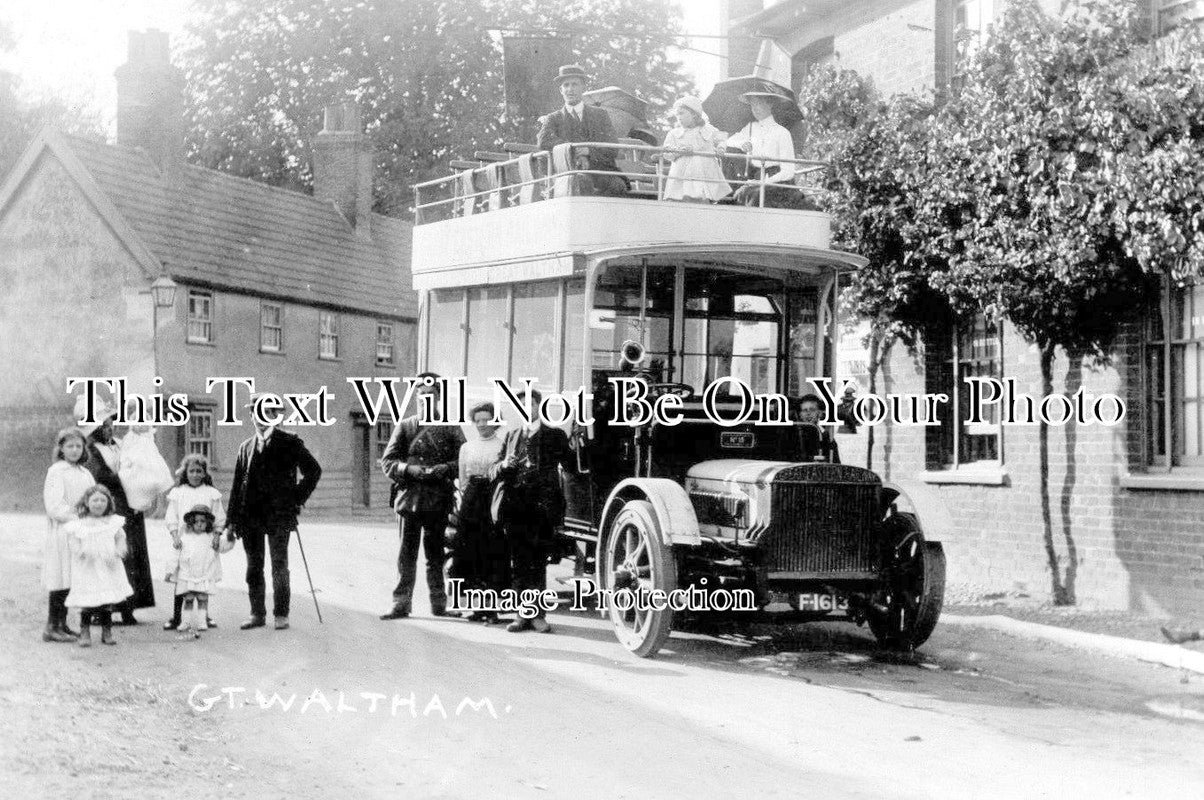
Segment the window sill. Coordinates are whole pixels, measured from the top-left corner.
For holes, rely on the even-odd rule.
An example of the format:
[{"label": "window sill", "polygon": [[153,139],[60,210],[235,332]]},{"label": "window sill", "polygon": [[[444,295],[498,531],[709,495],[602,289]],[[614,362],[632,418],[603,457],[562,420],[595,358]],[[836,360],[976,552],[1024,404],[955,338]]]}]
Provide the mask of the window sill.
[{"label": "window sill", "polygon": [[266,349],[260,348],[259,353],[263,355],[276,356],[287,356],[286,352],[280,350],[276,350]]},{"label": "window sill", "polygon": [[1204,470],[1190,469],[1176,469],[1175,471],[1158,473],[1124,473],[1120,479],[1120,486],[1125,489],[1134,490],[1204,491]]},{"label": "window sill", "polygon": [[920,473],[919,479],[925,483],[941,485],[968,485],[1001,486],[1008,485],[1008,473],[1004,466],[969,466],[947,470],[928,470]]},{"label": "window sill", "polygon": [[216,342],[212,340],[198,340],[186,339],[186,345],[193,346],[216,348]]}]

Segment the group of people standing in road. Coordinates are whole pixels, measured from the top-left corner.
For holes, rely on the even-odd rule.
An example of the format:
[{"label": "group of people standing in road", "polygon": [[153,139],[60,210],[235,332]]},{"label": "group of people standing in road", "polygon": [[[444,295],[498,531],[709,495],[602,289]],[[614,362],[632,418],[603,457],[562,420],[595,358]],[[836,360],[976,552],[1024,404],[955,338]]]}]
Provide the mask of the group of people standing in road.
[{"label": "group of people standing in road", "polygon": [[[484,403],[471,410],[476,436],[467,441],[459,425],[408,417],[396,424],[380,465],[394,485],[392,504],[400,523],[399,578],[386,620],[406,618],[411,612],[419,549],[424,550],[431,609],[434,616],[460,616],[459,610],[449,608],[444,574],[450,548],[450,575],[469,589],[544,590],[547,564],[566,508],[558,470],[577,470],[566,432],[534,421],[499,437],[493,404]],[[44,485],[44,503],[48,519],[42,574],[49,601],[43,640],[91,645],[91,626],[100,626],[102,643],[113,644],[113,614],[122,625],[138,624],[134,611],[156,605],[144,516],[166,488],[132,487],[132,474],[152,472],[154,464],[128,464],[122,449],[133,450],[134,429],[121,440],[113,436],[116,409],[101,401],[90,425],[67,427],[58,433]],[[220,558],[241,538],[246,556],[250,615],[240,626],[243,631],[267,625],[265,557],[271,562],[274,628],[289,628],[290,594],[288,548],[301,509],[316,488],[322,469],[299,437],[256,420],[256,432],[239,446],[228,502],[215,486],[205,455],[185,454],[166,493],[165,523],[172,546],[162,575],[173,588],[173,615],[162,627],[196,637],[215,624],[209,615],[209,598],[222,577]],[[417,391],[420,410],[427,395],[440,407],[438,376],[425,372]],[[507,626],[509,631],[551,630],[541,610],[534,619],[517,618]],[[470,620],[498,623],[495,609],[473,609]],[[80,611],[80,631],[72,630],[67,620],[70,607]],[[152,500],[133,508],[130,498],[136,494]],[[530,390],[531,407],[540,407],[539,391]],[[75,419],[87,418],[81,399]]]},{"label": "group of people standing in road", "polygon": [[[188,629],[194,638],[214,624],[208,613],[209,596],[221,579],[220,557],[240,538],[246,552],[251,615],[240,627],[245,630],[266,625],[264,551],[271,554],[275,629],[288,629],[289,597],[288,541],[299,512],[316,487],[322,469],[297,436],[256,421],[256,433],[239,446],[229,504],[214,485],[207,458],[199,454],[186,454],[173,477],[153,444],[152,431],[136,425],[120,440],[113,435],[117,409],[101,399],[89,417],[83,396],[75,409],[75,419],[94,419],[94,423],[64,428],[56,437],[52,461],[45,478],[43,496],[48,523],[43,551],[42,582],[48,593],[48,612],[43,641],[91,644],[91,626],[100,625],[102,644],[116,644],[111,631],[115,612],[121,625],[138,625],[135,611],[156,605],[144,518],[166,489],[166,523],[173,547],[163,574],[174,589],[173,616],[163,626],[165,630]],[[80,610],[80,630],[73,630],[67,622],[70,607]]]},{"label": "group of people standing in road", "polygon": [[[474,406],[471,413],[478,437],[467,442],[457,423],[422,422],[417,414],[398,422],[383,455],[380,466],[395,486],[394,505],[400,520],[399,580],[394,590],[392,609],[380,617],[385,620],[403,619],[411,614],[418,550],[424,550],[431,609],[434,616],[460,616],[459,610],[449,608],[444,576],[448,544],[451,552],[450,575],[469,589],[544,590],[547,564],[566,508],[558,469],[577,470],[566,432],[542,424],[537,417],[499,438],[492,403]],[[512,632],[552,630],[541,609],[533,619],[517,618],[506,627]],[[426,373],[418,377],[432,381],[418,388],[420,409],[425,395],[431,396],[433,410],[440,407],[438,375]],[[495,609],[472,609],[469,619],[489,624],[500,621]],[[528,399],[532,408],[538,408],[542,397],[533,388]]]}]

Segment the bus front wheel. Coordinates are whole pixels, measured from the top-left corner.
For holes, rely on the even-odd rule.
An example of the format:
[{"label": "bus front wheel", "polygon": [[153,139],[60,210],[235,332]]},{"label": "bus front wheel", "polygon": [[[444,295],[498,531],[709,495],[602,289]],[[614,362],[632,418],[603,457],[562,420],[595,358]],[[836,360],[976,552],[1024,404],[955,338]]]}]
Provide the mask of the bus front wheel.
[{"label": "bus front wheel", "polygon": [[601,571],[604,577],[604,586],[612,590],[606,613],[620,642],[630,651],[640,657],[654,657],[668,638],[671,630],[673,612],[670,608],[656,609],[648,602],[651,590],[659,590],[666,594],[677,587],[676,563],[671,548],[663,542],[652,505],[647,500],[633,500],[626,503],[617,514],[605,539]]}]

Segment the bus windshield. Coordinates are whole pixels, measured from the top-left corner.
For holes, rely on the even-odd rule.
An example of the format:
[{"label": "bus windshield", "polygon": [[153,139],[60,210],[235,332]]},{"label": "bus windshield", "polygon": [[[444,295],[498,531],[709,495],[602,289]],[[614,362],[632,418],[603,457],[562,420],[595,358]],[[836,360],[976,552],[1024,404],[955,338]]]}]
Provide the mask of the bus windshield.
[{"label": "bus windshield", "polygon": [[[717,379],[736,378],[755,392],[782,392],[795,396],[811,391],[806,380],[817,375],[824,361],[816,343],[826,343],[821,331],[818,286],[790,284],[785,278],[741,271],[686,266],[621,264],[606,266],[598,277],[590,319],[592,362],[596,370],[622,370],[621,350],[625,341],[639,342],[647,353],[637,368],[649,372],[653,382],[687,384],[699,395]],[[738,388],[730,381],[721,387],[721,398],[733,395]]]}]

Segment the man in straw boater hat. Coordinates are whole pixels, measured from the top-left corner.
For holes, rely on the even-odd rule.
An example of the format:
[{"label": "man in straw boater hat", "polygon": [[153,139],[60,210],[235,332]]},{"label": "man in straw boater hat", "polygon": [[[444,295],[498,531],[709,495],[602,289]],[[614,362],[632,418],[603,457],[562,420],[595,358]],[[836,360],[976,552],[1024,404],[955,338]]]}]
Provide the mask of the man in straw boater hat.
[{"label": "man in straw boater hat", "polygon": [[[541,127],[537,136],[537,144],[540,149],[547,150],[564,143],[587,142],[618,143],[609,114],[602,109],[585,104],[583,96],[589,80],[581,66],[574,64],[560,67],[556,79],[565,102],[562,107],[541,118]],[[581,175],[582,193],[612,196],[624,196],[628,185],[622,175]],[[580,154],[576,168],[582,169],[617,172],[616,149],[593,148]]]},{"label": "man in straw boater hat", "polygon": [[[247,559],[246,577],[251,609],[250,617],[240,626],[243,630],[265,626],[266,619],[264,565],[266,548],[270,553],[275,628],[280,630],[289,628],[290,593],[288,555],[290,533],[296,529],[298,514],[315,489],[322,473],[321,467],[299,437],[268,424],[252,415],[256,432],[239,446],[227,515],[227,529],[242,539]],[[252,409],[266,397],[263,393],[254,393],[245,407]]]},{"label": "man in straw boater hat", "polygon": [[[765,177],[765,205],[769,207],[790,208],[803,207],[803,194],[782,185],[791,183],[795,175],[795,166],[791,160],[795,158],[794,143],[790,132],[774,119],[774,109],[778,104],[791,102],[787,97],[768,91],[750,91],[742,94],[739,98],[750,106],[754,119],[728,139],[728,144],[754,157],[750,165],[749,180],[758,180],[763,166]],[[759,205],[761,186],[754,184],[741,186],[734,199],[746,205]],[[763,159],[785,159],[782,161],[757,159]]]}]

